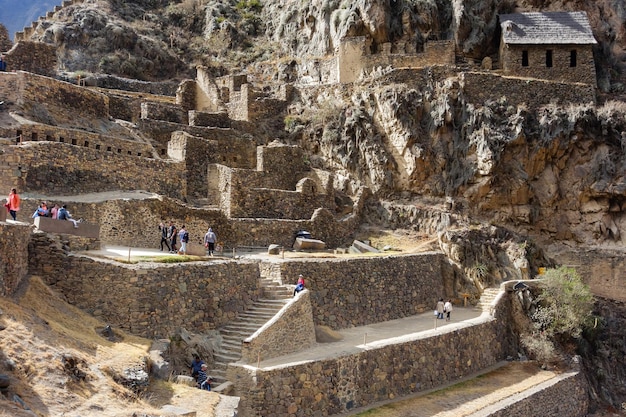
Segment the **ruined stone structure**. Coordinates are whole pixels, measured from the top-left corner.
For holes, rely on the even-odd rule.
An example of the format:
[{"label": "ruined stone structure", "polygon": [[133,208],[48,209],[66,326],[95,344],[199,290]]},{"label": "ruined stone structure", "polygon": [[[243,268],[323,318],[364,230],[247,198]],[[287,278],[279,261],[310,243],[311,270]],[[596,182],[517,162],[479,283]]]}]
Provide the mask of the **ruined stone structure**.
[{"label": "ruined stone structure", "polygon": [[356,81],[362,72],[370,72],[378,67],[387,68],[402,69],[406,68],[415,69],[441,65],[455,65],[455,47],[453,41],[430,41],[424,44],[424,51],[419,53],[411,49],[409,45],[385,43],[380,51],[371,52],[371,40],[366,37],[349,37],[343,39],[333,57],[324,59],[313,59],[303,64],[305,71],[299,82],[303,84],[319,84],[348,83]]},{"label": "ruined stone structure", "polygon": [[573,83],[583,83],[596,87],[596,77],[592,46],[597,43],[594,37],[585,12],[533,12],[531,13],[507,14],[499,16],[502,33],[500,48],[500,59],[504,74]]}]

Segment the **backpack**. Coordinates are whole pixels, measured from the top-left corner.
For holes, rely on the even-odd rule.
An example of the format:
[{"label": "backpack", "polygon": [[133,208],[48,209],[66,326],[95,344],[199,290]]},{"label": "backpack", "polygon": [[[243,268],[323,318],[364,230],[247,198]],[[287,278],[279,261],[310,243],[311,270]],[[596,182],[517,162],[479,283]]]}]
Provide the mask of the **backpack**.
[{"label": "backpack", "polygon": [[186,230],[185,233],[183,235],[183,242],[187,243],[189,240],[189,234]]}]

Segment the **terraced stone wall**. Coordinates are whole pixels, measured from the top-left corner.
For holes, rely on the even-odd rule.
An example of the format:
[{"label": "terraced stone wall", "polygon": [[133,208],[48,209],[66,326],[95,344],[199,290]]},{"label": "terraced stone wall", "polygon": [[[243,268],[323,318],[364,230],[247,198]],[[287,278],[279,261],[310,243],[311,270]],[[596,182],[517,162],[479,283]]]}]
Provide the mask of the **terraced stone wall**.
[{"label": "terraced stone wall", "polygon": [[433,252],[419,255],[389,256],[352,259],[326,259],[303,262],[299,261],[291,261],[280,265],[284,284],[295,284],[300,273],[304,275],[307,288],[311,290],[311,300],[315,325],[325,325],[337,330],[410,316],[434,309],[438,298],[455,298],[456,294],[446,294],[444,288],[444,275],[442,266],[446,259],[442,253]]},{"label": "terraced stone wall", "polygon": [[27,71],[31,73],[47,76],[54,76],[56,73],[57,60],[56,51],[56,46],[47,43],[27,41],[22,40],[14,44],[10,51],[6,53],[7,71]]},{"label": "terraced stone wall", "polygon": [[3,149],[7,158],[1,173],[2,183],[5,188],[17,184],[21,193],[26,191],[43,193],[45,195],[73,195],[92,192],[135,190],[139,188],[147,191],[181,199],[186,193],[186,184],[184,174],[180,169],[180,164],[166,161],[128,155],[55,142],[32,142],[25,145],[15,146],[5,146]]},{"label": "terraced stone wall", "polygon": [[345,355],[317,361],[259,369],[252,366],[231,366],[228,371],[237,377],[237,395],[241,396],[240,413],[243,417],[272,415],[278,417],[332,415],[348,412],[356,408],[434,388],[452,382],[493,365],[516,352],[515,341],[508,326],[510,314],[510,301],[506,296],[496,307],[495,318],[483,316],[470,325],[448,326],[436,331],[417,333],[391,345],[383,342],[369,344],[367,349],[352,355]]},{"label": "terraced stone wall", "polygon": [[[28,274],[28,245],[31,228],[27,225],[11,224],[0,221],[0,258],[3,260],[0,263],[0,296],[9,296],[15,292],[23,278]],[[18,212],[18,221],[24,213]],[[5,210],[4,206],[0,209]],[[6,201],[2,200],[3,204]]]},{"label": "terraced stone wall", "polygon": [[30,73],[22,72],[20,74],[22,84],[20,91],[21,99],[26,103],[37,103],[44,108],[59,109],[71,113],[72,117],[76,118],[81,117],[88,119],[108,119],[109,115],[108,106],[108,97],[99,92],[72,84]]},{"label": "terraced stone wall", "polygon": [[589,387],[582,373],[574,371],[565,373],[552,380],[547,381],[529,390],[485,409],[490,417],[525,417],[529,416],[558,417],[566,416],[571,417],[584,417],[588,415],[589,400],[588,391]]},{"label": "terraced stone wall", "polygon": [[489,100],[498,101],[505,97],[508,103],[516,105],[524,103],[530,109],[535,109],[540,106],[555,102],[562,105],[570,103],[579,104],[596,103],[594,86],[587,84],[575,84],[535,79],[526,79],[510,77],[504,77],[496,74],[473,72],[466,72],[462,74],[463,80],[463,90],[466,102],[479,104]]},{"label": "terraced stone wall", "polygon": [[126,265],[110,261],[97,261],[86,257],[66,255],[58,249],[58,245],[44,234],[37,234],[33,239],[30,253],[29,268],[31,274],[38,275],[64,297],[66,301],[105,322],[136,335],[150,338],[170,336],[182,327],[190,331],[201,332],[215,329],[233,320],[260,297],[259,272],[257,263],[241,261],[236,262],[224,261],[175,264]]}]

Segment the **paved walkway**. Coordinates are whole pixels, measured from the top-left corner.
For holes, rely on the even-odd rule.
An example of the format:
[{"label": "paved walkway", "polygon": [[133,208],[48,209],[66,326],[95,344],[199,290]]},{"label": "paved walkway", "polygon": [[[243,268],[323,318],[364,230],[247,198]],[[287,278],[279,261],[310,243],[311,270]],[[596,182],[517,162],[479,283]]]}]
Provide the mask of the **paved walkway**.
[{"label": "paved walkway", "polygon": [[317,343],[311,348],[292,354],[261,361],[259,365],[262,368],[267,368],[323,359],[345,356],[382,345],[401,342],[405,340],[413,340],[418,337],[429,337],[458,328],[472,325],[484,313],[480,309],[473,307],[464,308],[455,306],[452,312],[450,322],[435,319],[432,311],[425,313],[400,319],[342,330],[338,332],[344,337],[340,341],[325,343]]}]

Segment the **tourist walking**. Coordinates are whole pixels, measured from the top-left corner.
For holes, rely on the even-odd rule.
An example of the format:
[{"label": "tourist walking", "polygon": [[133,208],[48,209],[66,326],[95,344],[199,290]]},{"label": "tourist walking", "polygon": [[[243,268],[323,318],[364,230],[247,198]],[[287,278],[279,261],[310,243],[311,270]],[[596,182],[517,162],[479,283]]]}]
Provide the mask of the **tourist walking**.
[{"label": "tourist walking", "polygon": [[215,233],[214,233],[212,228],[209,228],[207,232],[204,237],[204,244],[207,249],[209,256],[213,256],[213,252],[215,251],[215,245],[217,238]]},{"label": "tourist walking", "polygon": [[170,224],[168,231],[168,237],[170,240],[170,253],[176,253],[177,229],[172,220]]},{"label": "tourist walking", "polygon": [[181,245],[181,247],[179,253],[183,254],[184,256],[186,253],[187,244],[189,241],[189,234],[187,230],[185,225],[182,225],[182,226],[179,232],[179,238]]},{"label": "tourist walking", "polygon": [[443,319],[444,317],[444,302],[443,298],[440,298],[436,305],[437,317],[439,319]]},{"label": "tourist walking", "polygon": [[444,311],[446,314],[446,321],[450,321],[451,319],[451,312],[453,309],[453,307],[450,299],[444,303]]},{"label": "tourist walking", "polygon": [[164,224],[162,221],[159,225],[159,229],[161,237],[160,244],[160,250],[163,251],[164,243],[167,248],[169,253],[171,250],[168,239],[168,229]]},{"label": "tourist walking", "polygon": [[7,200],[6,206],[13,220],[16,221],[16,217],[17,211],[21,210],[20,209],[20,205],[21,201],[16,189],[17,188],[12,188]]}]

